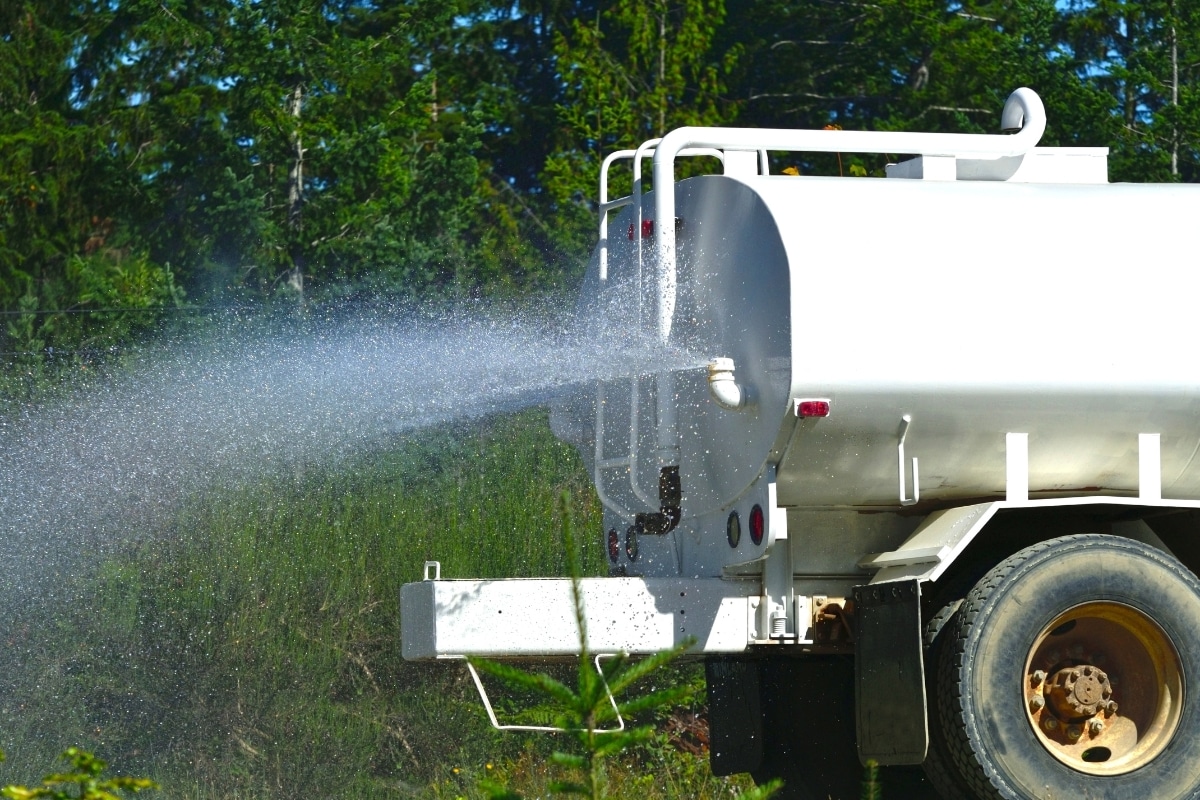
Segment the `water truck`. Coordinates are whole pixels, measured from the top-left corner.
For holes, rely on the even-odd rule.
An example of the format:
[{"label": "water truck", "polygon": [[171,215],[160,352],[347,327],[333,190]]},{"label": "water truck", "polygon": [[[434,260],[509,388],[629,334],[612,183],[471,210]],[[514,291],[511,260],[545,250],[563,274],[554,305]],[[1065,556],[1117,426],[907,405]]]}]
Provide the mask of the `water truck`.
[{"label": "water truck", "polygon": [[[602,537],[611,575],[582,580],[590,652],[646,654],[691,641],[708,680],[709,746],[713,773],[785,777],[789,797],[855,797],[867,761],[883,765],[885,790],[898,797],[906,780],[949,798],[1179,798],[1200,796],[1200,369],[1186,352],[1195,334],[1199,257],[1182,243],[1200,215],[1200,186],[1109,184],[1106,148],[1038,147],[1047,119],[1038,94],[1022,87],[1007,98],[998,135],[687,127],[606,158],[601,174],[599,239],[582,288],[577,317],[589,336],[616,343],[631,330],[703,357],[696,368],[653,371],[576,388],[551,409],[554,433],[579,448],[605,510]],[[432,561],[423,580],[402,588],[402,650],[408,659],[539,659],[579,653],[568,579],[446,580]],[[886,178],[795,176],[770,172],[787,152],[891,154]],[[632,168],[632,195],[609,200],[607,175],[616,164]],[[676,180],[677,164],[698,156],[721,172]]]}]

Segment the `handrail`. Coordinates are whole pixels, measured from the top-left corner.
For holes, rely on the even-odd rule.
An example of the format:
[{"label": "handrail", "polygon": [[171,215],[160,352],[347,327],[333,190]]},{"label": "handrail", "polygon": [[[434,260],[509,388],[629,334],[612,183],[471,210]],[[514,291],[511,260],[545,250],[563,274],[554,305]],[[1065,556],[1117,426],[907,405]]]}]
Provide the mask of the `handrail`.
[{"label": "handrail", "polygon": [[655,501],[646,495],[638,485],[637,458],[637,448],[639,421],[639,376],[631,377],[630,392],[630,422],[629,447],[626,455],[607,458],[604,452],[606,396],[603,382],[597,382],[595,406],[595,419],[593,469],[593,481],[600,499],[605,507],[611,509],[627,521],[634,521],[634,512],[617,503],[614,499],[608,496],[604,476],[604,470],[622,467],[626,468],[631,488],[635,498],[653,507]]},{"label": "handrail", "polygon": [[[643,328],[642,307],[643,239],[641,233],[643,226],[643,184],[642,161],[655,155],[655,146],[662,140],[655,138],[645,142],[635,150],[622,150],[609,154],[602,163],[599,190],[599,280],[606,283],[608,276],[608,212],[632,204],[636,204],[636,215],[633,223],[637,245],[637,271],[634,285],[638,308],[638,329]],[[603,471],[624,466],[628,472],[630,486],[635,498],[653,507],[656,502],[646,494],[639,485],[637,452],[639,417],[639,396],[638,377],[634,376],[631,383],[631,396],[629,450],[627,455],[606,458],[603,445],[605,434],[604,391],[602,382],[597,387],[593,462],[594,482],[605,507],[610,508],[626,519],[633,520],[634,514],[607,496]],[[633,159],[633,187],[629,196],[610,201],[608,197],[608,173],[613,162],[625,159]],[[724,152],[711,148],[684,148],[678,152],[678,156],[709,156],[719,158],[724,164]]]},{"label": "handrail", "polygon": [[730,150],[887,153],[992,159],[1025,154],[1034,148],[1046,129],[1045,105],[1033,90],[1021,87],[1009,96],[1002,112],[1002,126],[1007,130],[1020,129],[1013,135],[822,130],[750,129],[707,127],[683,127],[668,133],[655,148],[653,166],[655,192],[655,234],[658,286],[657,333],[661,341],[669,339],[676,297],[675,226],[666,222],[675,218],[674,159],[693,148],[714,148]]},{"label": "handrail", "polygon": [[[599,217],[598,241],[599,245],[599,280],[604,283],[607,279],[608,251],[608,212],[625,206],[637,201],[639,205],[638,219],[636,223],[640,232],[641,220],[641,160],[655,156],[653,146],[661,139],[651,139],[636,150],[621,150],[611,153],[603,160],[600,174],[598,203]],[[634,189],[630,195],[612,201],[608,201],[608,176],[610,167],[616,160],[634,159]],[[685,148],[677,153],[676,157],[711,156],[724,161],[724,155],[721,150],[710,148]],[[639,239],[639,254],[641,248]]]}]

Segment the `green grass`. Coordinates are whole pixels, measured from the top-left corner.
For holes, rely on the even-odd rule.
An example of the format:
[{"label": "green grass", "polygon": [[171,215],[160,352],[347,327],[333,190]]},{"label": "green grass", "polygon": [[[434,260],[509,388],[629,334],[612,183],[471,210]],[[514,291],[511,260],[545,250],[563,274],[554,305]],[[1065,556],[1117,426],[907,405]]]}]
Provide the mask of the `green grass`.
[{"label": "green grass", "polygon": [[[554,742],[492,732],[460,666],[401,661],[398,595],[401,584],[421,579],[423,561],[440,560],[443,577],[500,577],[566,574],[555,501],[565,490],[578,528],[585,573],[603,572],[599,505],[574,450],[552,438],[543,410],[421,431],[349,460],[264,477],[252,485],[208,489],[189,498],[173,523],[157,531],[136,531],[120,556],[103,560],[75,589],[76,601],[50,615],[17,611],[0,652],[0,747],[9,755],[0,783],[32,782],[52,768],[61,750],[76,745],[103,756],[117,773],[151,776],[165,787],[159,796],[184,798],[405,797],[474,797],[473,775],[503,776],[530,794],[544,784],[541,765]],[[665,746],[631,760],[618,797],[714,797],[727,795],[731,782],[712,778],[702,758]]]}]

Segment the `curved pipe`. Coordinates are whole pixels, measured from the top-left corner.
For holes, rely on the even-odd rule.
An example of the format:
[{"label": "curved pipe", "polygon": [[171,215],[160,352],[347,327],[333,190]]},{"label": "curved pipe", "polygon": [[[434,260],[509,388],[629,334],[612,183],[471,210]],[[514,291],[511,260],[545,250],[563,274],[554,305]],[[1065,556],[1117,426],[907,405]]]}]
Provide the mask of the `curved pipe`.
[{"label": "curved pipe", "polygon": [[610,154],[603,160],[600,174],[598,207],[599,213],[599,279],[602,283],[607,280],[608,242],[608,212],[624,204],[629,201],[610,203],[608,199],[608,174],[612,163],[619,159],[633,158],[637,151],[631,150],[620,150]]},{"label": "curved pipe", "polygon": [[751,402],[751,393],[748,388],[736,382],[734,375],[734,361],[729,358],[719,357],[713,359],[708,365],[708,383],[710,392],[717,404],[726,409],[735,411],[747,407]]},{"label": "curved pipe", "polygon": [[697,147],[736,150],[881,153],[900,153],[917,155],[988,158],[1023,155],[1034,148],[1045,131],[1046,117],[1043,103],[1034,90],[1022,87],[1011,93],[1002,112],[1002,123],[1008,131],[1019,125],[1019,132],[1012,135],[823,130],[751,129],[704,127],[683,127],[669,133],[655,146],[652,175],[655,188],[655,238],[657,253],[657,282],[659,289],[657,317],[657,334],[664,343],[670,336],[676,297],[675,226],[664,222],[675,218],[674,161],[683,149]]},{"label": "curved pipe", "polygon": [[1044,105],[1037,93],[1030,88],[1020,87],[1009,95],[1001,112],[1001,130],[1005,133],[1023,132],[1028,126],[1030,130],[1036,129],[1036,139],[1039,140],[1044,133],[1047,120]]}]

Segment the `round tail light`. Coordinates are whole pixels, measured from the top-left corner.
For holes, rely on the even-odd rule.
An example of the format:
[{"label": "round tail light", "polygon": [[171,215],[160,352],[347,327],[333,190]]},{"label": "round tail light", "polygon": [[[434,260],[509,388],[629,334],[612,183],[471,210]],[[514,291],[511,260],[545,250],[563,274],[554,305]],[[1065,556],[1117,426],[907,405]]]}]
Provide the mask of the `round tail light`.
[{"label": "round tail light", "polygon": [[751,511],[749,520],[750,528],[750,536],[752,541],[755,546],[761,545],[763,541],[765,530],[765,521],[763,509],[760,505],[754,505]]}]

